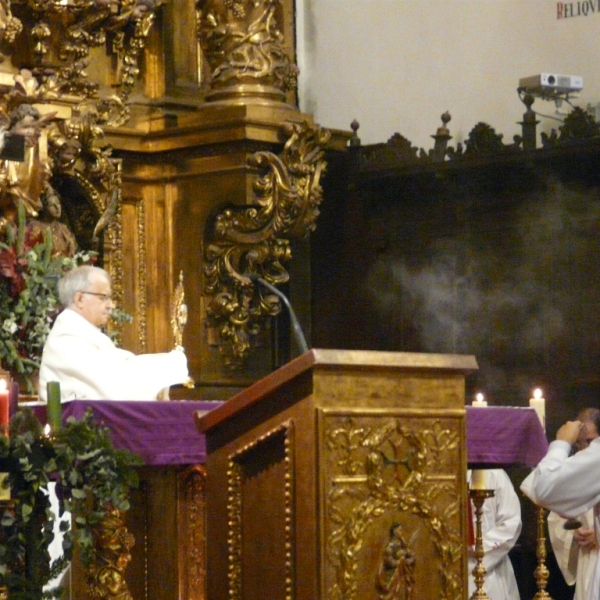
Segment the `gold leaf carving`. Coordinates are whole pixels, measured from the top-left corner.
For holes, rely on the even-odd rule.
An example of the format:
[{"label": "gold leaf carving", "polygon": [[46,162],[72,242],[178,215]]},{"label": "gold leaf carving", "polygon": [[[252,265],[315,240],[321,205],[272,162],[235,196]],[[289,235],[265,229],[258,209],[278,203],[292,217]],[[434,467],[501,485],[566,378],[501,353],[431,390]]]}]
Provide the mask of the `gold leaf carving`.
[{"label": "gold leaf carving", "polygon": [[[324,439],[328,454],[326,481],[327,515],[327,564],[326,585],[328,600],[351,600],[361,598],[366,591],[359,588],[359,579],[363,578],[365,565],[360,563],[362,552],[367,552],[366,543],[379,548],[379,563],[373,566],[371,595],[384,600],[415,598],[412,579],[422,577],[425,567],[414,560],[414,549],[421,544],[430,544],[429,552],[436,555],[439,598],[458,600],[461,596],[462,542],[460,528],[460,483],[458,470],[459,438],[455,420],[396,418],[387,419],[339,417],[327,417]],[[394,543],[404,545],[410,564],[398,565],[399,573],[393,574],[384,567],[386,547]],[[391,538],[395,525],[404,530],[401,542]],[[454,460],[454,476],[449,477],[446,467],[451,464],[449,454]],[[385,533],[377,537],[378,530]]]},{"label": "gold leaf carving", "polygon": [[278,314],[281,309],[279,298],[260,289],[255,289],[249,276],[256,273],[271,285],[278,285],[288,281],[289,276],[283,265],[292,257],[288,238],[308,235],[314,229],[322,194],[320,179],[325,169],[324,147],[330,136],[330,132],[308,124],[292,123],[283,128],[287,139],[281,158],[270,152],[256,152],[248,162],[258,169],[259,175],[254,184],[254,198],[252,206],[230,207],[217,215],[206,251],[204,267],[205,293],[212,298],[207,306],[207,322],[219,332],[221,352],[227,365],[233,368],[242,366],[251,349],[251,340],[264,326],[267,319]]},{"label": "gold leaf carving", "polygon": [[[227,96],[222,90],[230,89],[231,97],[248,96],[248,85],[252,88],[254,94],[279,101],[285,100],[284,90],[296,89],[299,70],[286,54],[280,24],[282,20],[281,0],[198,0],[199,39],[203,50],[211,69],[211,92],[220,92],[214,97],[220,99]],[[206,98],[211,100],[211,93]]]}]

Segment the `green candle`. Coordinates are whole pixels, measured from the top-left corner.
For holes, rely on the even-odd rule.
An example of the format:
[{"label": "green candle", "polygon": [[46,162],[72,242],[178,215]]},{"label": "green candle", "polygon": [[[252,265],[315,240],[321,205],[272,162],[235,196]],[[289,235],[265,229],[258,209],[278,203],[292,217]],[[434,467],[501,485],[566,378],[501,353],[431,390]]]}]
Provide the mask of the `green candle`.
[{"label": "green candle", "polygon": [[60,386],[59,382],[47,382],[47,420],[52,432],[58,432],[61,428],[61,399]]}]

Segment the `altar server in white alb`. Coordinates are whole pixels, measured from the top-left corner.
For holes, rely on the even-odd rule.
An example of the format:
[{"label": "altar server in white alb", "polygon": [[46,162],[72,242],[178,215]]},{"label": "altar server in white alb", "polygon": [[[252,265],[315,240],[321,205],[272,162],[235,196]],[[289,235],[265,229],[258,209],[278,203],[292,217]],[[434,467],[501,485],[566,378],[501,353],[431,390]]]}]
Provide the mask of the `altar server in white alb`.
[{"label": "altar server in white alb", "polygon": [[[575,591],[574,600],[587,600],[590,596],[590,585],[599,555],[594,526],[594,510],[590,509],[574,520],[582,525],[576,529],[571,528],[573,524],[553,511],[548,514],[548,528],[550,541],[559,567],[567,585],[575,585]],[[575,446],[577,451],[587,448],[592,441],[599,437],[600,410],[595,408],[587,408],[578,415],[578,419],[585,425]]]},{"label": "altar server in white alb", "polygon": [[[584,426],[581,421],[568,421],[558,430],[555,441],[551,442],[546,455],[528,477],[522,482],[521,489],[532,501],[565,517],[575,518],[594,507],[594,528],[596,532],[596,544],[600,524],[598,514],[600,507],[600,438],[594,439],[587,448],[570,456],[571,449],[580,436]],[[591,578],[588,584],[588,591],[585,600],[600,600],[600,561],[596,561]]]},{"label": "altar server in white alb", "polygon": [[46,401],[46,382],[56,381],[60,383],[62,400],[75,399],[130,400],[155,400],[161,391],[171,385],[185,382],[188,377],[187,358],[182,350],[161,353],[136,355],[126,350],[117,348],[109,337],[102,332],[101,327],[107,324],[113,306],[111,295],[111,278],[105,270],[91,266],[80,266],[66,273],[58,284],[60,302],[66,308],[59,314],[49,335],[43,351],[40,372],[40,399]]},{"label": "altar server in white alb", "polygon": [[[494,490],[494,496],[485,500],[483,505],[482,524],[482,532],[484,552],[483,565],[486,570],[484,589],[490,600],[519,600],[520,596],[513,568],[508,554],[515,544],[520,534],[522,525],[520,502],[513,486],[506,472],[501,469],[491,469],[485,471],[485,488]],[[469,586],[469,598],[473,595],[475,588],[473,573],[476,563],[473,545],[469,550],[468,556]],[[471,471],[467,473],[470,482]]]}]

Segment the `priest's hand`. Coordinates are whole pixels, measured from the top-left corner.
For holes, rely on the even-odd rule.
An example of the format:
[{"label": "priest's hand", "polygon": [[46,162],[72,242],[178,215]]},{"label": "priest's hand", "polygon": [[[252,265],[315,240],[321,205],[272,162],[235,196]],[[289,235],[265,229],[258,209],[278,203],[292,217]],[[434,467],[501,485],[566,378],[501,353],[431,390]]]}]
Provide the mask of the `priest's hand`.
[{"label": "priest's hand", "polygon": [[559,428],[556,435],[557,440],[565,441],[572,445],[578,440],[583,424],[581,421],[568,421]]},{"label": "priest's hand", "polygon": [[578,545],[585,548],[592,549],[596,547],[596,537],[594,529],[590,529],[580,528],[574,532],[574,538]]}]

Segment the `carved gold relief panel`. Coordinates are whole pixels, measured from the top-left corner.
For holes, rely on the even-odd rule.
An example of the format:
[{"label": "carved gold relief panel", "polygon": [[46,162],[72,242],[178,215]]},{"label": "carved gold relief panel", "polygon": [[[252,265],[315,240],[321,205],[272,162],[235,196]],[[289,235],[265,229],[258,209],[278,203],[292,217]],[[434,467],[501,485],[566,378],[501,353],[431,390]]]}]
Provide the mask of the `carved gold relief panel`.
[{"label": "carved gold relief panel", "polygon": [[324,548],[323,597],[329,600],[361,600],[365,598],[383,600],[458,600],[462,598],[463,576],[461,491],[464,487],[461,448],[461,419],[443,416],[427,418],[400,414],[382,417],[369,412],[348,414],[325,411],[320,413],[321,451],[324,460],[321,479],[324,508]]}]

